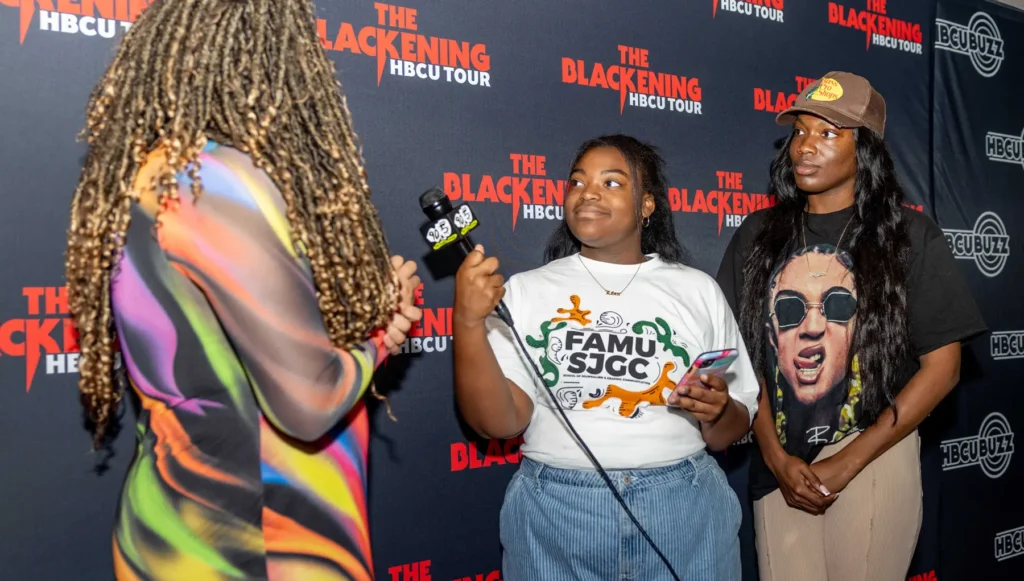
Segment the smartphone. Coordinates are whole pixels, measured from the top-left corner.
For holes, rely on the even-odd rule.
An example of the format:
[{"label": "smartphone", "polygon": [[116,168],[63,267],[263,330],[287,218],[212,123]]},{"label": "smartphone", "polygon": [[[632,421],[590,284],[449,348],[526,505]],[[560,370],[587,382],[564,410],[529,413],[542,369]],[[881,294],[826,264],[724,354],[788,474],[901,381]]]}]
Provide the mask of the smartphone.
[{"label": "smartphone", "polygon": [[699,375],[710,374],[721,376],[737,358],[739,354],[738,349],[725,349],[723,350],[706,352],[701,354],[695,359],[683,378],[679,383],[682,384],[692,379],[696,379]]}]

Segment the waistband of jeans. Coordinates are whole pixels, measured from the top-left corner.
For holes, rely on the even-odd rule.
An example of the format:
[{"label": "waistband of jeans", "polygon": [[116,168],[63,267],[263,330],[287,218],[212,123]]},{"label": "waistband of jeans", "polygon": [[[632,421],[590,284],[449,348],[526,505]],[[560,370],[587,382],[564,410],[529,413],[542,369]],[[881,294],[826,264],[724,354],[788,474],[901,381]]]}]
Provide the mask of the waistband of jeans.
[{"label": "waistband of jeans", "polygon": [[[648,485],[655,485],[692,476],[718,464],[705,450],[701,450],[678,462],[665,466],[653,468],[618,470],[605,470],[613,483],[628,482],[633,487]],[[521,460],[519,472],[525,477],[538,480],[573,486],[592,488],[606,487],[605,481],[596,470],[586,470],[559,468],[532,460],[524,456]]]}]

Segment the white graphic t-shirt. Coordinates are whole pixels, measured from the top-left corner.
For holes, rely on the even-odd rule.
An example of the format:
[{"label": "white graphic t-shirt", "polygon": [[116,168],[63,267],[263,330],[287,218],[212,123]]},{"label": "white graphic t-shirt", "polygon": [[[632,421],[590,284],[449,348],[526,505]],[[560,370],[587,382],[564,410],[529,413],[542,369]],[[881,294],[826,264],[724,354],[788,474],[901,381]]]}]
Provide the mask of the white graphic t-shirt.
[{"label": "white graphic t-shirt", "polygon": [[[731,396],[746,407],[752,420],[757,407],[758,384],[732,312],[715,280],[697,269],[664,261],[652,254],[642,265],[620,265],[593,261],[576,254],[511,277],[506,284],[505,302],[537,368],[543,373],[543,384],[523,356],[509,328],[494,315],[488,319],[488,339],[506,377],[522,388],[534,402],[534,412],[524,436],[523,453],[529,458],[555,467],[589,470],[595,469],[542,389],[549,390],[600,463],[609,470],[659,467],[677,462],[705,448],[698,421],[683,409],[667,406],[667,398],[697,355],[709,351],[735,347],[741,354],[725,374]],[[617,297],[605,291],[621,292]]]}]

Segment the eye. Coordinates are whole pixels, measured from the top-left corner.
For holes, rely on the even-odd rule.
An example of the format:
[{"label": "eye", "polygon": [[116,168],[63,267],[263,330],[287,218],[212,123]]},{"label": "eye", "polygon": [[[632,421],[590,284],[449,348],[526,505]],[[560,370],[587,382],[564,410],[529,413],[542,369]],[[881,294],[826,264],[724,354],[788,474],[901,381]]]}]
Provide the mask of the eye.
[{"label": "eye", "polygon": [[830,139],[833,138],[838,137],[839,135],[838,131],[829,129],[829,130],[824,130],[823,135]]},{"label": "eye", "polygon": [[801,129],[795,129],[794,131],[794,135],[803,135],[804,133],[805,132]]},{"label": "eye", "polygon": [[571,178],[569,181],[569,185],[574,188],[577,187],[582,186],[582,182],[581,181],[577,179]]},{"label": "eye", "polygon": [[621,187],[621,183],[615,180],[607,180],[605,183],[606,186],[611,188],[620,187]]}]

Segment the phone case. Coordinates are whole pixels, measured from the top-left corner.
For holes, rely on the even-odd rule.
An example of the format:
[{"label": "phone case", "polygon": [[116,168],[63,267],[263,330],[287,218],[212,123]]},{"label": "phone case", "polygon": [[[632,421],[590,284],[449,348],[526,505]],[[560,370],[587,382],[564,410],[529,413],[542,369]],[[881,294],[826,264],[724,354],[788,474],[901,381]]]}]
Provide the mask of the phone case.
[{"label": "phone case", "polygon": [[696,375],[711,374],[719,375],[725,371],[737,358],[739,354],[736,349],[726,349],[720,351],[706,352],[699,355],[694,361],[690,368],[684,376],[683,381],[685,381]]}]

